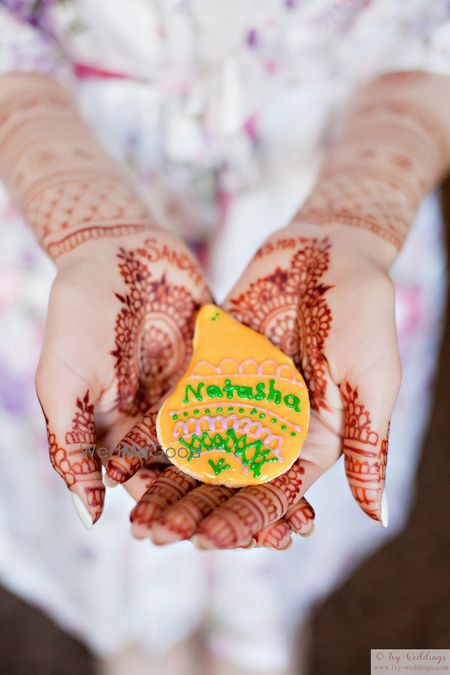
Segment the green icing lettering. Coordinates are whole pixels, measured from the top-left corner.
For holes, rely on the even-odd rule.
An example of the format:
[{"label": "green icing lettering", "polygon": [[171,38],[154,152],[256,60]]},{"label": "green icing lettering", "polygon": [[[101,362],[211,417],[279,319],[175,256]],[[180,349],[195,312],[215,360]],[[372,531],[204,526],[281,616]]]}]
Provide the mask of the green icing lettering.
[{"label": "green icing lettering", "polygon": [[258,440],[252,442],[248,442],[246,433],[237,438],[234,429],[229,429],[223,434],[219,433],[215,433],[211,435],[207,432],[203,432],[201,436],[193,434],[189,442],[183,438],[179,439],[181,444],[189,450],[188,462],[206,452],[212,450],[222,450],[239,458],[243,466],[248,466],[250,470],[255,478],[259,477],[261,473],[261,469],[264,464],[275,461],[279,461],[275,455],[270,456],[271,450],[265,447],[262,441]]},{"label": "green icing lettering", "polygon": [[203,399],[202,395],[200,394],[201,390],[204,386],[204,382],[200,382],[196,391],[191,385],[187,385],[185,389],[185,397],[183,401],[184,405],[185,404],[189,403],[189,393],[192,393],[197,401],[202,401]]},{"label": "green icing lettering", "polygon": [[209,385],[206,390],[207,395],[211,398],[222,398],[223,394],[222,390],[219,386],[215,385]]},{"label": "green icing lettering", "polygon": [[212,459],[208,460],[208,463],[212,468],[215,474],[218,475],[224,471],[231,468],[231,464],[225,464],[225,458],[221,458],[216,462],[215,463]]},{"label": "green icing lettering", "polygon": [[286,406],[291,408],[295,410],[296,412],[300,412],[299,403],[300,405],[300,400],[296,395],[292,394],[288,394],[284,396],[284,402]]}]

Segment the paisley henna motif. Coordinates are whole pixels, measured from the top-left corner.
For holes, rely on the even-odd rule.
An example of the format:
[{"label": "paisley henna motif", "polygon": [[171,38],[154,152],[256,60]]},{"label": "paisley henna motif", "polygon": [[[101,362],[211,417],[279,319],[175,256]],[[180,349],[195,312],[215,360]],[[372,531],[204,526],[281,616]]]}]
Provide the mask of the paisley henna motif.
[{"label": "paisley henna motif", "polygon": [[94,407],[89,401],[89,389],[83,397],[76,399],[76,410],[74,414],[71,430],[66,433],[64,446],[59,445],[55,435],[50,428],[48,418],[43,409],[47,430],[50,459],[52,466],[63,479],[71,491],[76,488],[84,493],[95,523],[100,516],[103,508],[105,489],[101,480],[101,462],[95,451]]},{"label": "paisley henna motif", "polygon": [[228,308],[235,318],[268,337],[276,346],[287,354],[302,371],[309,388],[312,409],[328,408],[326,402],[326,380],[325,376],[327,361],[324,352],[326,339],[331,329],[332,315],[324,296],[331,287],[320,281],[328,269],[330,244],[328,238],[320,239],[297,238],[293,240],[278,240],[276,250],[289,249],[291,242],[296,242],[297,249],[286,268],[278,267],[270,274],[252,283],[247,291],[228,300]]},{"label": "paisley henna motif", "polygon": [[112,352],[118,383],[118,407],[120,411],[132,415],[144,413],[161,398],[176,381],[185,368],[191,356],[195,314],[200,305],[186,286],[178,286],[168,282],[166,273],[155,279],[148,261],[145,248],[133,252],[121,248],[118,255],[120,273],[127,287],[126,295],[115,293],[122,306],[116,320],[115,331],[115,348]]},{"label": "paisley henna motif", "polygon": [[343,445],[345,468],[352,494],[363,510],[374,520],[380,520],[380,511],[381,499],[384,486],[388,446],[388,435],[379,443],[379,435],[372,428],[372,422],[370,414],[360,399],[357,387],[353,387],[347,382],[341,390],[345,408],[344,410],[345,420],[344,441]]}]

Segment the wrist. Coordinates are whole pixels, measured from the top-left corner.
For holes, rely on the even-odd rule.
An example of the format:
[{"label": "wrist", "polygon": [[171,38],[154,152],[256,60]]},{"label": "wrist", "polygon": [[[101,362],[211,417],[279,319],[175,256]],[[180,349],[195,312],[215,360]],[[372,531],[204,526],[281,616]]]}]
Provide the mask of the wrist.
[{"label": "wrist", "polygon": [[390,241],[371,230],[355,226],[351,219],[347,221],[341,220],[337,222],[332,220],[319,223],[312,223],[302,219],[300,212],[289,226],[280,231],[283,236],[317,238],[328,237],[333,243],[333,248],[340,258],[349,262],[352,266],[356,264],[360,266],[368,265],[375,266],[386,272],[390,270],[399,252],[397,247]]}]

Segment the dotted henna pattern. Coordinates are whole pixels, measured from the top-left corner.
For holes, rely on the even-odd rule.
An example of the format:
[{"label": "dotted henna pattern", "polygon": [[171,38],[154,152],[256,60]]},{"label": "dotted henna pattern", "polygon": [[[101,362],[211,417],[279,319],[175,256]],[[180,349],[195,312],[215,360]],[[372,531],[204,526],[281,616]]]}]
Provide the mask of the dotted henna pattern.
[{"label": "dotted henna pattern", "polygon": [[[328,269],[330,260],[329,251],[331,247],[328,238],[318,239],[297,238],[296,242],[298,250],[294,253],[287,267],[277,267],[275,271],[251,284],[248,290],[229,301],[229,308],[234,317],[266,336],[280,349],[293,360],[297,367],[301,369],[309,388],[311,407],[316,410],[327,409],[326,398],[326,374],[327,361],[324,352],[326,339],[331,329],[332,314],[324,296],[331,286],[323,284],[321,280]],[[276,248],[280,250],[292,248],[292,239],[284,241],[279,239]],[[274,250],[270,248],[266,253],[270,253]]]},{"label": "dotted henna pattern", "polygon": [[352,494],[365,512],[375,520],[379,520],[380,512],[380,502],[384,485],[387,459],[388,443],[388,434],[379,444],[379,435],[372,428],[372,422],[370,414],[359,398],[358,387],[352,387],[347,381],[341,390],[345,408],[344,412],[345,418],[344,440],[343,445],[345,468]]}]

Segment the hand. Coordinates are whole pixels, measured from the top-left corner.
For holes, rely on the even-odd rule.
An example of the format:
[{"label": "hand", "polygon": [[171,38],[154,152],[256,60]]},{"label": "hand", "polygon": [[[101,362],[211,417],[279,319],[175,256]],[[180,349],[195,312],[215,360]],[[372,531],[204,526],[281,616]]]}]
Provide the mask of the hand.
[{"label": "hand", "polygon": [[206,547],[229,547],[249,545],[256,533],[277,535],[286,522],[292,524],[293,515],[309,515],[303,496],[308,487],[344,453],[345,468],[352,493],[363,510],[371,517],[386,524],[386,501],[382,499],[385,475],[389,419],[401,380],[395,330],[393,285],[382,263],[391,256],[389,245],[371,235],[336,226],[320,228],[297,223],[272,237],[258,252],[225,303],[225,308],[238,319],[264,334],[293,359],[304,374],[310,391],[312,415],[308,437],[299,459],[289,471],[268,484],[239,490],[202,485],[172,468],[166,470],[166,483],[157,480],[131,514],[135,533],[141,537],[150,531],[160,544],[193,535],[195,526],[197,544]]},{"label": "hand", "polygon": [[[51,291],[44,344],[36,379],[37,392],[46,418],[51,461],[55,469],[67,483],[83,522],[89,527],[99,518],[103,507],[105,489],[102,482],[101,463],[109,458],[109,451],[147,410],[157,410],[159,401],[182,373],[190,359],[195,315],[201,304],[210,301],[210,295],[197,262],[185,246],[173,236],[155,229],[148,229],[138,234],[112,239],[99,239],[86,243],[57,259],[58,272]],[[153,448],[135,447],[129,459],[138,470],[152,460],[157,462],[156,471],[164,457]],[[147,488],[154,473],[146,469],[128,487],[136,497],[142,493],[143,487],[135,485],[140,479]],[[114,457],[110,464],[110,477],[121,481],[122,457]]]}]

